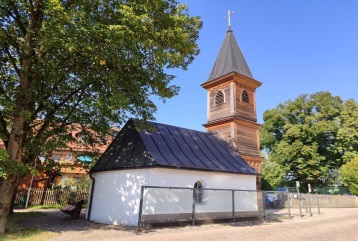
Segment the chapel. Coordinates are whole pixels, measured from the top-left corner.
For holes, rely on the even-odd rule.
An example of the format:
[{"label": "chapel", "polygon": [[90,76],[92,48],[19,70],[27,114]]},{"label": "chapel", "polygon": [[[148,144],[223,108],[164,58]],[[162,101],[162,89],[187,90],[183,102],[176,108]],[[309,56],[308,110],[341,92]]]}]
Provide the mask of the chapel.
[{"label": "chapel", "polygon": [[229,25],[229,27],[209,77],[201,86],[207,91],[207,115],[206,132],[197,131],[161,123],[147,122],[152,128],[146,130],[140,129],[136,120],[132,118],[128,121],[90,171],[91,187],[86,219],[101,223],[116,224],[134,226],[153,221],[173,221],[182,220],[195,222],[196,220],[243,217],[257,217],[263,214],[262,201],[263,197],[260,191],[260,164],[262,160],[259,145],[259,125],[256,118],[256,101],[255,90],[262,84],[254,79]]}]

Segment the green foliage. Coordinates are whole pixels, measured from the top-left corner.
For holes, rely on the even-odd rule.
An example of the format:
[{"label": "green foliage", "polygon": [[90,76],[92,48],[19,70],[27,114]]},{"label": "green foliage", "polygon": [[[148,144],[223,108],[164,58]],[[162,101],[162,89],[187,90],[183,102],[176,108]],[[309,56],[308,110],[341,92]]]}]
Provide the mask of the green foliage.
[{"label": "green foliage", "polygon": [[77,180],[77,179],[71,177],[66,179],[64,183],[64,188],[72,188],[82,190],[89,190],[90,183],[90,179],[89,176],[85,176]]},{"label": "green foliage", "polygon": [[342,163],[346,163],[346,162],[351,160],[358,156],[358,103],[351,99],[346,101],[342,111],[340,115],[340,120],[341,126],[337,134],[337,142],[336,147],[337,145],[336,152],[342,156]]},{"label": "green foliage", "polygon": [[37,170],[34,167],[24,163],[18,163],[12,162],[9,160],[8,153],[5,149],[0,149],[0,178],[6,179],[8,175],[14,175],[21,176],[25,174],[26,173],[37,174]]},{"label": "green foliage", "polygon": [[268,159],[265,159],[262,163],[261,169],[262,173],[262,190],[275,190],[279,187],[284,185],[284,183],[285,169],[280,167],[277,163],[273,162]]},{"label": "green foliage", "polygon": [[[300,183],[304,190],[309,182],[314,187],[327,186],[333,182],[333,177],[329,174],[329,170],[338,169],[345,161],[349,157],[356,154],[358,150],[357,142],[358,128],[355,119],[358,111],[357,104],[352,99],[345,103],[337,96],[333,96],[328,92],[319,92],[309,96],[307,95],[301,95],[293,101],[289,100],[283,104],[279,104],[277,108],[265,111],[263,119],[264,123],[260,131],[261,143],[261,147],[268,153],[270,161],[276,165],[278,169],[284,170],[285,174],[282,182],[292,186],[297,179]],[[276,183],[277,178],[272,176],[272,171],[267,171],[263,178]]]},{"label": "green foliage", "polygon": [[340,173],[340,178],[345,186],[348,187],[349,190],[352,194],[357,195],[358,195],[358,157],[356,157],[342,166],[339,173]]},{"label": "green foliage", "polygon": [[[23,134],[21,145],[24,162],[32,162],[38,155],[47,156],[54,150],[65,146],[66,141],[70,140],[67,127],[73,123],[79,123],[88,136],[86,142],[90,144],[96,142],[107,134],[112,123],[123,123],[130,115],[143,119],[154,119],[155,105],[151,100],[151,96],[157,96],[164,101],[178,93],[180,87],[169,84],[175,77],[166,70],[173,68],[181,68],[185,70],[199,52],[196,42],[202,24],[199,17],[189,16],[187,7],[173,0],[145,1],[102,0],[98,1],[49,1],[39,4],[35,1],[8,1],[0,0],[0,18],[2,23],[0,30],[0,104],[2,108],[0,118],[0,137],[8,143],[11,139],[11,128],[16,120],[20,122],[17,126]],[[84,130],[89,128],[96,131],[97,136]]]}]

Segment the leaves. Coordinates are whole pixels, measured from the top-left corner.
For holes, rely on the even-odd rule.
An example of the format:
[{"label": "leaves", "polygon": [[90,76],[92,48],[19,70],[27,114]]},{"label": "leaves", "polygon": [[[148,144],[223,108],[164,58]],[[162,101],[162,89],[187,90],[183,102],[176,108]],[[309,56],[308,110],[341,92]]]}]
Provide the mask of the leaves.
[{"label": "leaves", "polygon": [[285,171],[284,168],[280,168],[279,164],[268,159],[265,159],[262,163],[262,174],[263,178],[262,181],[263,186],[262,189],[265,190],[275,190],[282,185],[283,180],[285,175]]},{"label": "leaves", "polygon": [[0,0],[0,19],[3,24],[0,29],[0,106],[2,107],[0,119],[0,133],[2,139],[8,140],[14,118],[20,115],[24,120],[24,139],[25,155],[46,154],[56,148],[56,144],[46,144],[54,134],[60,146],[68,140],[65,126],[75,123],[91,126],[98,133],[103,136],[107,133],[113,123],[123,123],[130,116],[146,119],[153,119],[156,107],[150,98],[153,94],[164,100],[177,95],[180,87],[169,84],[176,77],[167,73],[167,68],[179,68],[186,69],[199,52],[197,45],[198,33],[202,25],[200,18],[189,16],[187,7],[172,0],[148,1],[110,1],[106,0],[96,1],[46,1],[42,3],[23,1],[11,2]]},{"label": "leaves", "polygon": [[264,124],[260,130],[261,142],[261,146],[269,155],[269,160],[285,170],[285,177],[281,179],[281,184],[288,182],[293,186],[295,181],[301,181],[304,186],[309,183],[319,186],[329,185],[333,180],[328,171],[337,169],[343,164],[346,159],[357,153],[358,129],[357,123],[358,113],[357,103],[351,100],[344,103],[339,97],[333,96],[328,92],[319,92],[309,96],[307,95],[301,95],[293,101],[289,100],[283,104],[279,104],[277,108],[271,110],[267,110],[264,114]]},{"label": "leaves", "polygon": [[343,109],[340,116],[340,122],[341,126],[337,134],[337,145],[336,152],[342,156],[341,163],[345,163],[349,161],[358,156],[358,103],[351,99],[346,101]]},{"label": "leaves", "polygon": [[348,187],[349,190],[352,194],[357,195],[358,195],[358,157],[356,157],[348,162],[342,166],[339,172],[340,174],[340,178],[345,186]]},{"label": "leaves", "polygon": [[0,149],[0,178],[5,179],[10,175],[14,175],[20,177],[27,173],[31,173],[33,174],[37,173],[37,171],[34,167],[24,163],[20,163],[20,164],[13,162],[9,160],[9,156],[6,150],[2,149]]}]

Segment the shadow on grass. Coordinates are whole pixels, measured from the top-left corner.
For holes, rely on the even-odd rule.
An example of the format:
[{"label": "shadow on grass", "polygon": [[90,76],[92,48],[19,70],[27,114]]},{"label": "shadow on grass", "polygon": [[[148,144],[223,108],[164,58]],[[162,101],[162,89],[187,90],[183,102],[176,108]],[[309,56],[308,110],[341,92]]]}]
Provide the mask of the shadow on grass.
[{"label": "shadow on grass", "polygon": [[29,220],[43,216],[44,214],[41,212],[31,211],[33,212],[25,212],[15,213],[9,216],[7,225],[7,229],[6,233],[0,236],[0,241],[18,240],[21,241],[38,241],[47,240],[54,237],[59,234],[38,228],[26,227],[18,223]]}]

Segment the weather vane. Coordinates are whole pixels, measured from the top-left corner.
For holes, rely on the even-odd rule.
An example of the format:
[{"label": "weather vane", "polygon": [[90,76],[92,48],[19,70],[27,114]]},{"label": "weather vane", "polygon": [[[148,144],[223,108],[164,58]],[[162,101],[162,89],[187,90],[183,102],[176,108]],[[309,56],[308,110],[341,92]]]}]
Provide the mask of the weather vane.
[{"label": "weather vane", "polygon": [[231,30],[231,24],[230,19],[231,15],[235,14],[234,13],[234,11],[230,12],[230,10],[228,10],[228,14],[225,18],[224,16],[224,19],[228,19],[228,29]]}]

